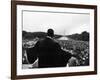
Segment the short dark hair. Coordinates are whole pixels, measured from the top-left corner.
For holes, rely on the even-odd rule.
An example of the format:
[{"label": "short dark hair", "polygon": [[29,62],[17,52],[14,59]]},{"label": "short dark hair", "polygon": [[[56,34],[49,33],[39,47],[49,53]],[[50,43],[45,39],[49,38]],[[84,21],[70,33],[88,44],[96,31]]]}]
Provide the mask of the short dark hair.
[{"label": "short dark hair", "polygon": [[52,29],[48,29],[47,31],[47,35],[51,37],[55,36],[54,35],[54,30]]}]

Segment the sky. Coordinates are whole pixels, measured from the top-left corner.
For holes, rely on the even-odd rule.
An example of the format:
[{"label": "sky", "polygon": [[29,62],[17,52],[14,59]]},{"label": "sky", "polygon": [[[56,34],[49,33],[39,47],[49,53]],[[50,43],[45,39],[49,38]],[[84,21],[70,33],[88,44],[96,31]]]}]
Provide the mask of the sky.
[{"label": "sky", "polygon": [[46,30],[50,28],[54,29],[55,33],[56,34],[65,35],[69,35],[77,33],[81,33],[81,32],[85,31],[89,32],[90,28],[89,30],[90,26],[90,14],[86,13],[88,14],[74,13],[69,13],[65,12],[67,13],[52,12],[43,12],[39,11],[41,12],[37,11],[23,11],[23,19],[22,17],[23,21],[22,19],[23,23],[23,30],[27,31],[28,32],[35,32],[40,31],[44,32],[48,31]]}]

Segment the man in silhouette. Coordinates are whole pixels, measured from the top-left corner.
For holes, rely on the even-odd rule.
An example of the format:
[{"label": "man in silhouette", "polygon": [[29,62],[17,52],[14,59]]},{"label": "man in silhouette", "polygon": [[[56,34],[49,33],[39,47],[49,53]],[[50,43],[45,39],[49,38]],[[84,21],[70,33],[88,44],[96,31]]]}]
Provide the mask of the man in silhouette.
[{"label": "man in silhouette", "polygon": [[61,49],[61,46],[53,39],[54,35],[54,33],[53,29],[48,29],[46,38],[37,42],[34,48],[35,48],[35,52],[37,53],[38,61],[38,66],[39,68],[43,68],[47,67],[45,68],[50,67],[62,67],[66,66],[68,61],[71,57],[72,55],[69,53]]}]

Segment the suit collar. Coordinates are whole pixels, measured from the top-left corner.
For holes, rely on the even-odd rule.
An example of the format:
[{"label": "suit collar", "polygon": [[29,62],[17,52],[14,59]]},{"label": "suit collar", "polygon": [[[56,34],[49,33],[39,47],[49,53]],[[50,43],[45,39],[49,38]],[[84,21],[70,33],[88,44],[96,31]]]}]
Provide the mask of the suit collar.
[{"label": "suit collar", "polygon": [[46,37],[50,39],[53,40],[53,38],[49,36]]}]

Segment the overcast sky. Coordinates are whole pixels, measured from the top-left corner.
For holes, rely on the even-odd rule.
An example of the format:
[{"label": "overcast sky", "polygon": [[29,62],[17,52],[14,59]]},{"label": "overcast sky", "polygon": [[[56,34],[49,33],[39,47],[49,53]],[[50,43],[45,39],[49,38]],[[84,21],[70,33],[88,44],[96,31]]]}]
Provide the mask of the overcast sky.
[{"label": "overcast sky", "polygon": [[27,11],[23,11],[23,30],[30,32],[34,32],[41,31],[46,32],[48,28],[50,28],[54,29],[55,33],[55,34],[68,35],[76,33],[80,33],[84,31],[85,31],[89,32],[90,28],[89,30],[90,26],[90,16],[89,14],[85,14],[71,13],[67,13],[51,12],[42,12],[30,11],[32,12]]}]

